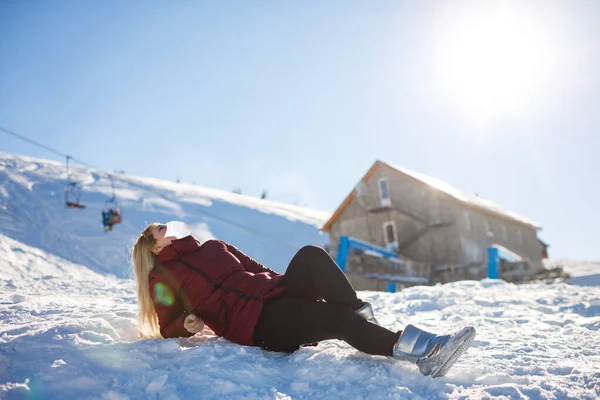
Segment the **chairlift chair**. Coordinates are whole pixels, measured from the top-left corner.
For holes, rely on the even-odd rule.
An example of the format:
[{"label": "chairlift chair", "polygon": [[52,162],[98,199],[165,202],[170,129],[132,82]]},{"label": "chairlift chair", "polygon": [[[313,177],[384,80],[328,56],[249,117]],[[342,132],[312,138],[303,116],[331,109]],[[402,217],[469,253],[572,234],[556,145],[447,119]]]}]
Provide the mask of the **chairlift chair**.
[{"label": "chairlift chair", "polygon": [[78,209],[84,209],[86,205],[80,204],[81,190],[81,186],[76,181],[72,180],[69,170],[69,161],[71,157],[67,155],[66,160],[66,168],[67,178],[68,182],[64,190],[65,196],[65,203],[67,207]]}]

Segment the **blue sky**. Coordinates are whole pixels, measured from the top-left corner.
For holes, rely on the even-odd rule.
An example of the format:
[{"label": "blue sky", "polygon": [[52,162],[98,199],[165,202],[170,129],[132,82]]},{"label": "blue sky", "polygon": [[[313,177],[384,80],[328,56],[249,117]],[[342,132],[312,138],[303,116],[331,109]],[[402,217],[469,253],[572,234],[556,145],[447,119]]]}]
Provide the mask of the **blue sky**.
[{"label": "blue sky", "polygon": [[[0,1],[0,125],[105,169],[199,184],[258,196],[265,188],[272,199],[333,211],[377,158],[434,176],[470,193],[477,193],[544,225],[540,237],[551,243],[550,256],[600,260],[597,231],[600,226],[600,157],[600,111],[600,3],[587,1],[455,2],[433,1],[248,1],[232,2],[185,1],[175,2],[141,1]],[[54,155],[0,133],[0,151],[57,159]]]}]

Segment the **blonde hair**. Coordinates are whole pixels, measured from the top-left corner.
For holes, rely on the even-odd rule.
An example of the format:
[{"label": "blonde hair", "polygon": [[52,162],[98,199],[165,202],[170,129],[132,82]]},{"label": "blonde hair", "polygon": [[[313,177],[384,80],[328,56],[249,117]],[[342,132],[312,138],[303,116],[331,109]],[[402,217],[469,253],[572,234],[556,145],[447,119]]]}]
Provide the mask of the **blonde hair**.
[{"label": "blonde hair", "polygon": [[156,244],[156,240],[152,234],[151,228],[160,225],[159,223],[154,223],[147,226],[139,236],[133,248],[132,255],[132,264],[137,284],[137,290],[139,311],[138,312],[138,322],[139,336],[142,338],[162,338],[160,331],[156,310],[150,293],[149,282],[149,273],[157,264],[156,256],[151,251],[152,247]]}]

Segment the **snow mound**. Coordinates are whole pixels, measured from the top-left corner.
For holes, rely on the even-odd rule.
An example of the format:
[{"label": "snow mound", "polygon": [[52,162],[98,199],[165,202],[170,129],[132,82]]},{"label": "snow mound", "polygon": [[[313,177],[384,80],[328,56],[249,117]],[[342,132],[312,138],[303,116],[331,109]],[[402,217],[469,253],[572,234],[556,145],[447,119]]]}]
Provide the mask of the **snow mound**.
[{"label": "snow mound", "polygon": [[421,375],[414,365],[358,352],[340,340],[323,341],[316,347],[304,348],[291,355],[263,351],[254,347],[242,346],[211,336],[161,340],[138,340],[136,330],[136,299],[134,283],[130,280],[103,277],[83,266],[74,264],[4,236],[0,238],[0,398],[121,399],[153,398],[174,399],[455,399],[470,398],[597,399],[600,395],[600,288],[572,286],[564,283],[515,285],[501,281],[466,281],[430,287],[412,287],[399,293],[361,292],[361,297],[373,303],[379,321],[389,329],[399,330],[409,323],[436,332],[453,331],[467,324],[475,326],[478,333],[475,342],[445,378],[435,379]]}]

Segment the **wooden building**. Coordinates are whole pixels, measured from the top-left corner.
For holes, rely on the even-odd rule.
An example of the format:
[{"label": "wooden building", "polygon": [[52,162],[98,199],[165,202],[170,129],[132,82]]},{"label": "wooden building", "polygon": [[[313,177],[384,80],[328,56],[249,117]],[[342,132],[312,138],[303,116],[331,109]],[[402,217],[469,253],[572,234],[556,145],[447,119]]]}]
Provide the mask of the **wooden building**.
[{"label": "wooden building", "polygon": [[540,225],[479,196],[467,194],[437,179],[380,161],[376,161],[323,227],[322,231],[330,233],[330,250],[335,258],[340,236],[346,235],[393,250],[410,266],[409,271],[397,271],[394,266],[381,267],[377,274],[369,273],[367,265],[350,267],[346,273],[357,290],[379,290],[386,283],[375,277],[405,276],[426,277],[430,284],[466,279],[481,279],[487,276],[487,249],[493,245],[501,246],[519,257],[518,268],[512,268],[516,274],[534,276],[542,267],[542,249],[537,236]]}]

